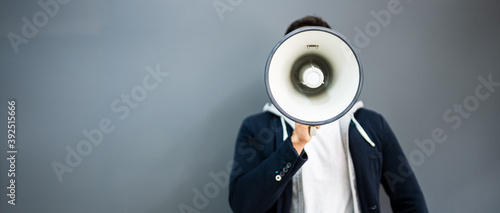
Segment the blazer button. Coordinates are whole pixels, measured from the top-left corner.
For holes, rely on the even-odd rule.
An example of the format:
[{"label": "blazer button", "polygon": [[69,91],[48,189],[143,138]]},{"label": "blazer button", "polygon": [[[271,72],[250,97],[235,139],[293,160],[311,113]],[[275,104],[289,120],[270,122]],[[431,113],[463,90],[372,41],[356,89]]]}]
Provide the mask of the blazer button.
[{"label": "blazer button", "polygon": [[286,168],[283,168],[283,172],[286,172],[284,173],[288,172],[288,168],[284,167]]},{"label": "blazer button", "polygon": [[368,208],[371,210],[373,210],[377,209],[377,205],[374,205]]},{"label": "blazer button", "polygon": [[286,168],[291,168],[292,165],[289,161],[286,165]]},{"label": "blazer button", "polygon": [[275,178],[276,181],[281,181],[282,177],[280,175],[276,175]]},{"label": "blazer button", "polygon": [[285,174],[282,170],[279,174],[280,176],[284,176]]}]

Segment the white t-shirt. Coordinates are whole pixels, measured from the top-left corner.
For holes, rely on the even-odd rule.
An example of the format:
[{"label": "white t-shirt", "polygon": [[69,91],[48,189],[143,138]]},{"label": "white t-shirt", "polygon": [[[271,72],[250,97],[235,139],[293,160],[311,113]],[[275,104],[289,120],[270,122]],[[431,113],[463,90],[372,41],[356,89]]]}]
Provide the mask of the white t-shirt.
[{"label": "white t-shirt", "polygon": [[323,212],[334,213],[346,213],[354,212],[352,195],[349,176],[346,151],[347,149],[342,142],[341,137],[339,122],[337,121],[322,126],[318,131],[318,135],[313,137],[311,141],[307,143],[304,149],[308,155],[308,160],[301,168],[301,175],[304,204],[304,213],[319,213]]}]

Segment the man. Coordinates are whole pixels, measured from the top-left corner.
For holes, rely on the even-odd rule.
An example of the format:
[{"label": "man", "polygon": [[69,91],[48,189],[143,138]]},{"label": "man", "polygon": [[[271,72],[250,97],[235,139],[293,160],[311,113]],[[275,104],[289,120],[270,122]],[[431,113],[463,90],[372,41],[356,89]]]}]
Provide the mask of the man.
[{"label": "man", "polygon": [[[311,138],[308,126],[296,123],[286,118],[271,104],[264,105],[264,112],[250,116],[244,120],[236,141],[233,170],[231,174],[229,202],[233,212],[304,212],[308,213],[329,212],[379,212],[379,187],[381,183],[390,199],[393,212],[428,212],[422,192],[405,156],[395,136],[384,118],[376,112],[363,108],[362,102],[357,102],[349,112],[337,121],[322,126],[317,136]],[[301,27],[308,26],[331,27],[319,17],[307,16],[292,23],[287,30],[286,34]]]}]

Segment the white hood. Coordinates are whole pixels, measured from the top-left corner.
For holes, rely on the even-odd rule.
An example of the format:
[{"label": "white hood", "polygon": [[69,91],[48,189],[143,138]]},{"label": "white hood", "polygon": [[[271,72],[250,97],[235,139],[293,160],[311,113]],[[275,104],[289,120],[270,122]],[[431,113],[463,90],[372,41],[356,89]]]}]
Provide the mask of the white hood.
[{"label": "white hood", "polygon": [[[282,114],[282,113],[278,111],[278,110],[274,105],[270,103],[266,103],[263,108],[263,112],[270,112],[282,118],[293,128],[295,127],[295,122]],[[343,116],[339,119],[347,118],[350,118],[356,111],[364,106],[362,101],[359,101],[354,104],[354,105],[349,111],[348,113],[347,113]]]},{"label": "white hood", "polygon": [[[359,101],[354,104],[354,105],[347,113],[338,120],[340,122],[341,130],[346,131],[350,121],[352,120],[355,125],[357,129],[367,142],[368,143],[373,147],[375,146],[375,145],[369,137],[362,127],[353,116],[355,112],[359,109],[364,107],[363,101]],[[284,131],[283,136],[283,141],[284,139],[285,141],[288,136],[288,132],[287,134],[285,122],[289,124],[294,130],[295,126],[295,122],[282,114],[282,113],[278,111],[276,107],[272,104],[270,103],[266,103],[263,108],[263,112],[270,112],[280,117],[282,123],[282,127]]]}]

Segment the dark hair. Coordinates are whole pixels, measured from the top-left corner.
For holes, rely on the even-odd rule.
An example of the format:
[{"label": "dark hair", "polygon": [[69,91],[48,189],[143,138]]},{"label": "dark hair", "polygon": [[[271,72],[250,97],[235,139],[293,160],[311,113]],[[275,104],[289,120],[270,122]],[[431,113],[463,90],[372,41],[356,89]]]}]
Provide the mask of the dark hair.
[{"label": "dark hair", "polygon": [[323,20],[322,18],[315,16],[306,16],[302,18],[297,20],[292,23],[291,23],[286,32],[285,35],[291,32],[296,29],[307,26],[318,26],[322,27],[331,28],[328,24],[328,23]]}]

